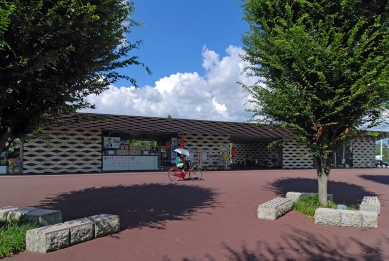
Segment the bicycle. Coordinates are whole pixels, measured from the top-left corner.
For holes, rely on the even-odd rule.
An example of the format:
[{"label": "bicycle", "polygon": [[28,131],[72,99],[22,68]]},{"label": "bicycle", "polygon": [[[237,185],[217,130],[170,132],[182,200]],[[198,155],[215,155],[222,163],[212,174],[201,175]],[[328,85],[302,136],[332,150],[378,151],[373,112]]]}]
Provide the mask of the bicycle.
[{"label": "bicycle", "polygon": [[183,169],[178,168],[177,166],[171,167],[168,171],[168,176],[171,181],[177,181],[181,179],[184,180],[186,175],[189,174],[189,178],[193,180],[201,180],[202,176],[202,172],[197,166],[193,166],[191,163],[191,161],[187,161],[190,167],[189,168],[187,172],[185,173]]}]

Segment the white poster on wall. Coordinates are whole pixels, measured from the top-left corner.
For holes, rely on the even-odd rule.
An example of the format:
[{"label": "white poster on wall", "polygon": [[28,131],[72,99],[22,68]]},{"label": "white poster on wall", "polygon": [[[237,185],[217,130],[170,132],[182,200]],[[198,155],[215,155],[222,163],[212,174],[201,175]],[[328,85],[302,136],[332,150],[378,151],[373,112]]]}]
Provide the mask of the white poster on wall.
[{"label": "white poster on wall", "polygon": [[103,147],[106,148],[119,148],[120,144],[120,137],[104,137],[103,142]]},{"label": "white poster on wall", "polygon": [[177,155],[177,153],[173,151],[176,149],[177,149],[177,138],[171,138],[171,163],[174,163]]},{"label": "white poster on wall", "polygon": [[203,161],[207,160],[207,152],[202,152],[201,157],[202,155],[202,159]]}]

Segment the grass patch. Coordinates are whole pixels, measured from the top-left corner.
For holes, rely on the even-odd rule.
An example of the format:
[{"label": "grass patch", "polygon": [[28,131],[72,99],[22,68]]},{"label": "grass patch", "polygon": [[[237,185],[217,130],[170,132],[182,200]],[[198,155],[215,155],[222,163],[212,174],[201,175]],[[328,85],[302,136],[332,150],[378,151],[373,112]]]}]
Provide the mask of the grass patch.
[{"label": "grass patch", "polygon": [[0,223],[0,259],[3,258],[12,256],[17,253],[26,249],[26,243],[25,239],[26,235],[26,231],[32,229],[39,227],[38,225],[31,224],[23,222],[18,222],[8,223],[2,222],[4,223]]},{"label": "grass patch", "polygon": [[[313,217],[317,208],[321,207],[319,201],[318,195],[316,193],[315,195],[311,195],[301,196],[298,201],[294,202],[293,205],[293,209],[309,216]],[[337,204],[329,200],[326,208],[330,208],[335,209],[337,208]],[[349,210],[354,210],[354,206],[347,206],[348,211]]]}]

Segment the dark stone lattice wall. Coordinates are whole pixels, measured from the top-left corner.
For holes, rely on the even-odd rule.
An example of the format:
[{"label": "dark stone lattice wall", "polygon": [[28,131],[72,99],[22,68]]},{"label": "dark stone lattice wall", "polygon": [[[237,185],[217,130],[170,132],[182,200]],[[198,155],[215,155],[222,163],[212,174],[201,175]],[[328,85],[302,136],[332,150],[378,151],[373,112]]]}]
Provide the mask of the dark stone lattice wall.
[{"label": "dark stone lattice wall", "polygon": [[[218,162],[219,158],[219,152],[222,151],[225,146],[229,147],[229,135],[217,135],[209,134],[211,135],[203,134],[188,134],[184,133],[184,147],[194,154],[194,159],[193,161],[195,165],[200,165],[199,160],[201,156],[198,152],[198,148],[201,147],[201,152],[207,152],[208,156],[206,160],[202,160],[202,166],[214,165],[214,162]],[[178,140],[178,144],[180,144],[180,137]],[[181,137],[181,132],[178,136]],[[212,154],[209,153],[212,152]]]},{"label": "dark stone lattice wall", "polygon": [[305,146],[301,146],[297,149],[297,142],[295,141],[287,141],[283,146],[283,168],[286,169],[308,169],[313,168],[313,160],[311,156],[307,157],[302,157],[311,151]]},{"label": "dark stone lattice wall", "polygon": [[370,168],[375,167],[375,140],[371,138],[365,137],[367,138],[361,138],[354,140],[353,141],[353,167],[356,168]]},{"label": "dark stone lattice wall", "polygon": [[101,133],[102,132],[84,129],[63,129],[47,133],[50,135],[50,149],[47,146],[44,140],[34,140],[24,143],[23,150],[23,157],[24,161],[23,165],[23,173],[63,173],[86,172],[101,172]]}]

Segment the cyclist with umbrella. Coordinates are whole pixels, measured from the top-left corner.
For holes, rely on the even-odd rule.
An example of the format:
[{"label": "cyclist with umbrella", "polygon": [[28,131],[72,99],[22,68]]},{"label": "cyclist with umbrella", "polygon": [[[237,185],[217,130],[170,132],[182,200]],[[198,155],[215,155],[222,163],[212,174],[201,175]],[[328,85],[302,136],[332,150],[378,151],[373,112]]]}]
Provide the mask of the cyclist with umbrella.
[{"label": "cyclist with umbrella", "polygon": [[182,169],[185,162],[185,156],[186,155],[177,153],[177,157],[176,158],[175,163],[178,168]]},{"label": "cyclist with umbrella", "polygon": [[189,179],[194,180],[201,180],[202,173],[201,172],[197,167],[192,165],[190,160],[186,160],[184,156],[190,157],[192,156],[190,152],[187,150],[182,148],[178,148],[173,150],[175,152],[179,154],[176,158],[176,165],[175,167],[171,167],[168,171],[168,176],[171,181],[177,181],[181,179],[185,180],[185,176],[189,173]]},{"label": "cyclist with umbrella", "polygon": [[188,157],[190,154],[191,153],[187,150],[182,148],[178,148],[173,151],[177,152],[177,156],[175,162],[177,167],[184,170],[184,174],[189,168],[189,164],[185,159],[186,154]]}]

